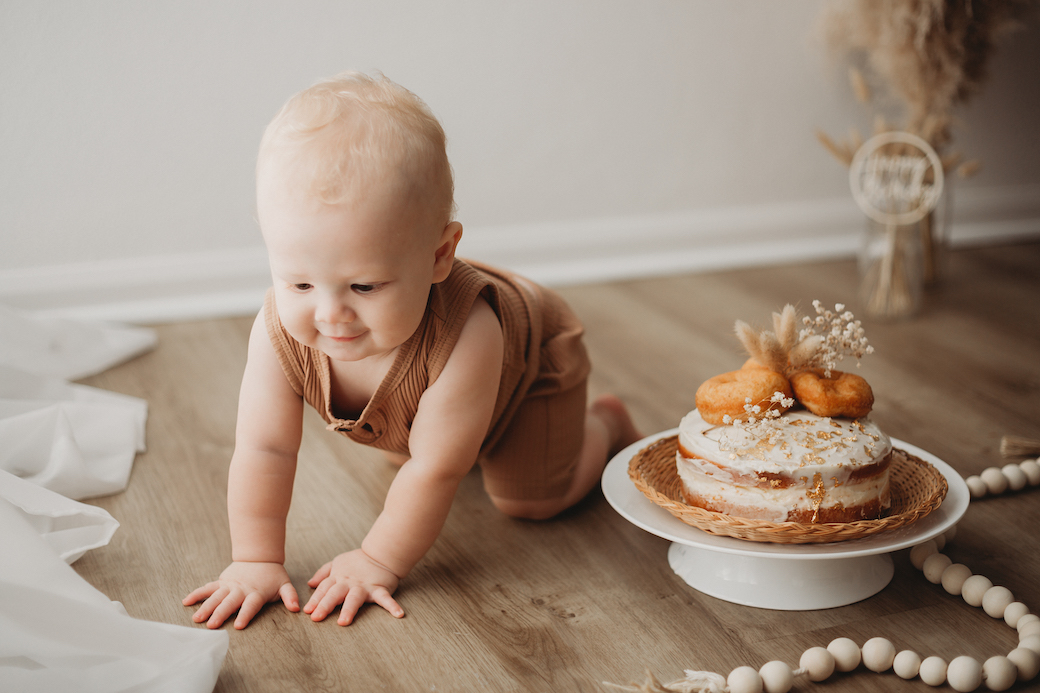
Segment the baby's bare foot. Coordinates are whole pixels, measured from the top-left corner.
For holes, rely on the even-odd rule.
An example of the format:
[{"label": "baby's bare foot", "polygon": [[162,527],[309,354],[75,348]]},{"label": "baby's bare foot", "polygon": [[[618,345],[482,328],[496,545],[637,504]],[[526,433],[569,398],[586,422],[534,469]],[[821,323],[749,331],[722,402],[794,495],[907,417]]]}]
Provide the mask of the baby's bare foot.
[{"label": "baby's bare foot", "polygon": [[610,436],[609,454],[612,456],[629,445],[641,439],[643,436],[634,425],[624,403],[617,397],[611,394],[601,396],[594,401],[590,407],[590,413],[600,419],[606,427]]}]

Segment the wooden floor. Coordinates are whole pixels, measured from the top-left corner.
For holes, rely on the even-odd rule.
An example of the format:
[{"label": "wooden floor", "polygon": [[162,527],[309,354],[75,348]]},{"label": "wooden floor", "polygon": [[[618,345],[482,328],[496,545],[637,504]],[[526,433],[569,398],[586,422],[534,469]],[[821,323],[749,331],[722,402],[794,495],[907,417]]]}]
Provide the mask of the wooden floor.
[{"label": "wooden floor", "polygon": [[[642,682],[647,668],[665,682],[680,678],[685,668],[721,672],[780,658],[794,665],[804,650],[844,635],[861,643],[877,635],[925,655],[986,657],[1011,651],[1018,639],[1011,629],[926,581],[902,552],[895,556],[895,578],[881,593],[854,605],[813,612],[784,612],[739,606],[698,593],[672,573],[666,559],[667,543],[619,517],[598,491],[562,517],[546,523],[513,521],[495,513],[475,472],[464,481],[441,538],[396,593],[408,616],[399,621],[370,606],[347,628],[269,605],[245,631],[230,631],[230,647],[217,691],[606,691],[601,682]],[[80,574],[136,617],[192,627],[192,609],[179,604],[183,594],[220,573],[230,556],[225,503],[227,466],[233,449],[237,394],[251,318],[160,326],[158,350],[84,382],[148,399],[148,453],[138,456],[127,492],[95,501],[123,523],[109,546],[90,552],[74,566]],[[952,256],[947,279],[915,320],[888,324],[865,321],[876,354],[865,357],[860,372],[871,382],[877,399],[873,418],[890,434],[934,453],[966,476],[1003,463],[997,449],[1003,433],[1040,438],[1040,242],[957,251]],[[625,400],[645,433],[672,428],[692,406],[699,382],[744,361],[731,327],[737,318],[765,327],[772,311],[791,301],[807,312],[813,299],[855,307],[856,272],[853,262],[827,262],[568,288],[561,291],[585,321],[594,369],[592,393],[615,392]],[[288,530],[287,568],[304,601],[311,594],[305,583],[316,568],[339,552],[358,546],[379,510],[395,471],[377,454],[326,431],[317,416],[309,412]],[[1040,488],[972,502],[948,554],[1040,610]],[[816,685],[800,678],[796,691],[926,691],[930,686],[860,669]]]}]

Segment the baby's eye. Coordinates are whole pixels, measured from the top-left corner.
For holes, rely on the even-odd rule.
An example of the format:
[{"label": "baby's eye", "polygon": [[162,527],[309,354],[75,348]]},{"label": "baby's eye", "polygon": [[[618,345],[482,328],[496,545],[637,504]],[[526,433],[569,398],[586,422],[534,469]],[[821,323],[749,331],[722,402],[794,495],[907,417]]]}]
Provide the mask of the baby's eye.
[{"label": "baby's eye", "polygon": [[350,287],[355,293],[363,295],[373,293],[379,290],[384,284],[354,284]]},{"label": "baby's eye", "polygon": [[298,283],[292,285],[294,290],[301,292],[305,292],[312,288],[312,285],[308,283]]}]

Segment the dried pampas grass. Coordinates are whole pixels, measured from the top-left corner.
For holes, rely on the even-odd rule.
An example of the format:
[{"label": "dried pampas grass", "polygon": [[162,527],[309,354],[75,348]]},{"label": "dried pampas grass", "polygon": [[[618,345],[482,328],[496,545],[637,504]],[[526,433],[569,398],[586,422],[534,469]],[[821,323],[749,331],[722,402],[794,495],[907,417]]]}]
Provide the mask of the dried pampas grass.
[{"label": "dried pampas grass", "polygon": [[[836,52],[859,61],[867,72],[855,67],[850,69],[849,81],[858,101],[868,103],[876,89],[903,104],[905,123],[900,128],[924,138],[937,152],[950,145],[954,109],[978,92],[985,80],[987,66],[1000,35],[1020,24],[1033,5],[1026,0],[835,0],[826,7],[821,23],[827,44]],[[824,142],[824,146],[846,164],[844,144]],[[891,129],[886,122],[875,123],[875,133]]]}]

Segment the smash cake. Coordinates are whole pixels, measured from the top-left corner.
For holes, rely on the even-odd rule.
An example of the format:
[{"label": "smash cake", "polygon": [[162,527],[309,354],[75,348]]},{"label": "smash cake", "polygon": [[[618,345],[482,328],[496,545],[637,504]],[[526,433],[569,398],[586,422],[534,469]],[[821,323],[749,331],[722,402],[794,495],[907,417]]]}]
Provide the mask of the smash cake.
[{"label": "smash cake", "polygon": [[687,505],[741,518],[771,522],[841,523],[882,518],[890,507],[890,468],[895,454],[889,437],[868,418],[874,398],[869,384],[857,375],[834,369],[846,354],[858,358],[871,351],[860,322],[839,303],[832,312],[815,300],[816,316],[799,319],[792,305],[773,315],[774,330],[758,332],[739,320],[735,331],[751,357],[740,370],[721,374],[704,382],[697,390],[697,407],[680,421],[676,462],[681,494]]}]

